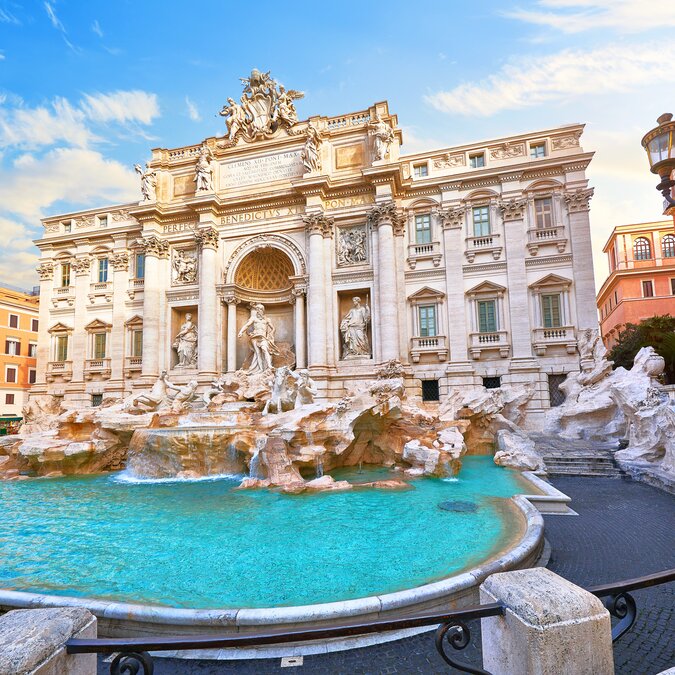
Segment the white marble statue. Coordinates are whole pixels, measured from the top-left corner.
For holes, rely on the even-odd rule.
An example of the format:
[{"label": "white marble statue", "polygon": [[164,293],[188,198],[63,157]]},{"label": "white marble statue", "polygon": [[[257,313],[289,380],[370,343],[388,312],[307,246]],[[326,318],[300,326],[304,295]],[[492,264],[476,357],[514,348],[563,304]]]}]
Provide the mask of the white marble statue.
[{"label": "white marble statue", "polygon": [[367,332],[371,317],[370,309],[368,305],[362,306],[360,297],[353,297],[353,306],[342,319],[340,326],[340,330],[343,337],[343,358],[347,358],[359,356],[370,356],[370,345]]},{"label": "white marble statue", "polygon": [[291,376],[295,379],[297,389],[295,395],[294,408],[296,409],[301,407],[304,405],[312,405],[317,394],[317,390],[314,381],[310,378],[308,370],[303,369],[295,372],[291,372]]},{"label": "white marble statue", "polygon": [[321,166],[319,150],[321,143],[320,135],[317,129],[309,122],[307,129],[305,144],[301,155],[304,167],[307,172],[317,172],[321,170]]},{"label": "white marble statue", "polygon": [[272,368],[272,356],[279,353],[274,340],[275,328],[271,321],[265,315],[265,308],[261,303],[252,305],[250,317],[240,330],[237,337],[241,337],[247,332],[253,352],[253,357],[248,372],[251,373],[264,372]]},{"label": "white marble statue", "polygon": [[374,140],[375,161],[384,160],[394,139],[394,133],[390,125],[383,121],[376,112],[374,119],[368,123],[369,134]]},{"label": "white marble statue", "polygon": [[213,158],[213,154],[205,142],[201,147],[200,153],[196,164],[194,181],[196,184],[196,191],[199,192],[213,190],[213,170],[211,164]]},{"label": "white marble statue", "polygon": [[367,261],[366,232],[365,228],[361,227],[340,230],[338,241],[338,265],[343,266],[363,263]]},{"label": "white marble statue", "polygon": [[298,122],[298,117],[293,100],[304,97],[303,92],[298,92],[294,90],[285,90],[284,86],[280,85],[277,100],[277,108],[274,120],[278,119],[290,126]]},{"label": "white marble statue", "polygon": [[171,403],[171,412],[176,413],[176,414],[184,411],[187,406],[195,397],[198,384],[197,380],[191,380],[185,385],[175,385],[166,379],[167,388],[176,392],[172,398]]},{"label": "white marble statue", "polygon": [[211,388],[205,391],[202,395],[202,399],[207,407],[211,402],[212,398],[224,392],[225,381],[225,377],[221,375],[220,377],[215,380],[211,381]]},{"label": "white marble statue", "polygon": [[156,186],[157,184],[155,171],[151,169],[147,162],[145,170],[138,164],[134,165],[135,170],[139,175],[141,179],[141,190],[143,198],[143,201],[152,201],[156,200]]},{"label": "white marble statue", "polygon": [[172,346],[177,353],[178,357],[178,361],[177,368],[194,368],[197,364],[197,342],[198,338],[197,327],[192,321],[192,315],[187,313],[178,333],[175,337]]},{"label": "white marble statue", "polygon": [[264,407],[262,414],[267,415],[271,413],[279,413],[283,412],[284,407],[290,408],[294,397],[295,391],[294,383],[291,379],[291,372],[289,366],[280,366],[274,370],[274,375],[271,390],[271,394]]},{"label": "white marble statue", "polygon": [[218,115],[220,115],[226,118],[227,136],[228,140],[233,140],[237,136],[238,132],[244,129],[246,121],[246,113],[242,105],[236,103],[233,99],[228,97],[227,101],[229,105],[225,105]]},{"label": "white marble statue", "polygon": [[189,252],[182,249],[175,249],[172,263],[173,279],[174,283],[184,284],[195,283],[197,280],[197,261],[194,252]]},{"label": "white marble statue", "polygon": [[132,399],[131,404],[132,411],[137,412],[153,412],[162,406],[168,399],[167,371],[163,371],[153,385],[150,391],[139,394]]}]

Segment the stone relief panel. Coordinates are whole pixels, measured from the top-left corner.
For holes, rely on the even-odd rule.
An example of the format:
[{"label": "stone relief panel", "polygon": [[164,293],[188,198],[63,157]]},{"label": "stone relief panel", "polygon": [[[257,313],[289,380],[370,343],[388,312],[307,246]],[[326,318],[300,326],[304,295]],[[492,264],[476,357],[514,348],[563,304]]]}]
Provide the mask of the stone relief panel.
[{"label": "stone relief panel", "polygon": [[343,267],[368,263],[369,259],[369,252],[367,230],[363,224],[362,226],[343,228],[338,228],[337,245],[336,250],[338,267]]},{"label": "stone relief panel", "polygon": [[172,249],[171,270],[172,285],[178,285],[193,284],[197,282],[198,270],[198,256],[196,248]]},{"label": "stone relief panel", "polygon": [[576,131],[574,133],[552,138],[551,141],[551,146],[553,150],[561,150],[570,148],[579,147],[580,143],[579,141],[582,131]]},{"label": "stone relief panel", "polygon": [[524,143],[504,143],[502,145],[490,148],[490,158],[498,160],[513,158],[525,155],[525,147]]},{"label": "stone relief panel", "polygon": [[466,158],[464,153],[457,153],[453,154],[447,153],[444,156],[434,159],[433,164],[434,168],[439,169],[454,168],[466,165]]}]

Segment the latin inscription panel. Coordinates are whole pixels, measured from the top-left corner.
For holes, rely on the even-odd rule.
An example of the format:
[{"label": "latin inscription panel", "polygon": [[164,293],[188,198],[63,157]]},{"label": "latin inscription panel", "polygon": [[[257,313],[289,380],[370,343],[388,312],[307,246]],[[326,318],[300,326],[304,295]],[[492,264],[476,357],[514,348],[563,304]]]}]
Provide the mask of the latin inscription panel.
[{"label": "latin inscription panel", "polygon": [[304,169],[300,149],[247,159],[241,159],[224,162],[220,165],[220,189],[226,189],[268,183],[284,180],[290,180],[302,176]]}]

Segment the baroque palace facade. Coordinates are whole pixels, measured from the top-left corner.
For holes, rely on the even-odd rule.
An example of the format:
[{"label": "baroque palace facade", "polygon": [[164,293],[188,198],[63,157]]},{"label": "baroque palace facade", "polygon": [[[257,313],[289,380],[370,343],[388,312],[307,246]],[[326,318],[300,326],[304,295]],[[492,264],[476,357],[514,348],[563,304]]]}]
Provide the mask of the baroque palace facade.
[{"label": "baroque palace facade", "polygon": [[[148,387],[164,369],[173,381],[197,380],[202,388],[217,376],[246,366],[251,343],[239,332],[260,303],[274,328],[277,349],[293,354],[297,368],[308,368],[323,396],[338,398],[355,381],[373,377],[386,362],[400,360],[409,390],[433,401],[454,386],[535,382],[532,412],[546,410],[566,373],[578,369],[577,335],[581,329],[598,329],[589,225],[590,189],[584,172],[593,156],[579,146],[584,125],[571,125],[411,155],[401,155],[402,133],[386,101],[347,115],[298,120],[294,103],[302,92],[286,91],[267,75],[253,70],[238,104],[231,98],[221,113],[226,119],[227,133],[188,147],[154,150],[145,169],[137,166],[142,188],[142,201],[46,218],[40,241],[40,327],[36,394],[54,394],[80,406]],[[350,332],[351,318],[360,324]]]}]

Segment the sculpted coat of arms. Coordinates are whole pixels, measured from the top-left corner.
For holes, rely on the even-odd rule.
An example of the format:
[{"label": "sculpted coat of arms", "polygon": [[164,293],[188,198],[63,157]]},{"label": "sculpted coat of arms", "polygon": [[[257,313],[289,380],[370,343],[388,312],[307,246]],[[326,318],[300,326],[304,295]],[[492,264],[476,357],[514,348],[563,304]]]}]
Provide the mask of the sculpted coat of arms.
[{"label": "sculpted coat of arms", "polygon": [[219,114],[225,118],[227,127],[227,141],[233,145],[241,137],[248,141],[270,137],[280,128],[290,129],[298,120],[294,101],[302,98],[305,93],[295,90],[287,90],[270,77],[270,71],[263,73],[254,68],[248,78],[240,78],[244,86],[242,95],[239,103],[230,98]]}]

